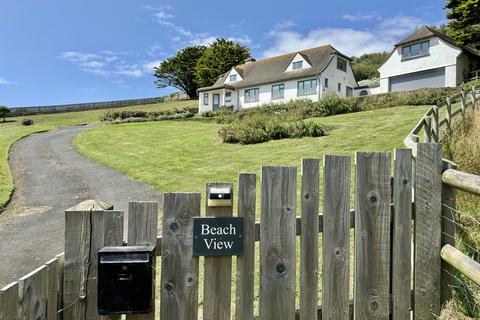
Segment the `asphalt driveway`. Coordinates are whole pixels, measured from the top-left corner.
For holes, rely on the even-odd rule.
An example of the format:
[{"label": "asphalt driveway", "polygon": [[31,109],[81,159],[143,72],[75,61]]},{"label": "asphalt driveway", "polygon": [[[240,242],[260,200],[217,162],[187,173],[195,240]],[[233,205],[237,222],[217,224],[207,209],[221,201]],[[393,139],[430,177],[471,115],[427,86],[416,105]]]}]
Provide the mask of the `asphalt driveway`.
[{"label": "asphalt driveway", "polygon": [[126,211],[129,201],[145,200],[161,202],[161,194],[142,182],[134,180],[117,171],[97,163],[79,154],[73,146],[73,139],[79,133],[92,127],[86,126],[76,127],[61,127],[58,131],[36,134],[22,140],[13,146],[10,155],[10,164],[15,183],[16,190],[11,202],[4,213],[0,214],[0,288],[33,270],[64,250],[64,210],[88,199],[100,200],[114,205],[115,209]]}]

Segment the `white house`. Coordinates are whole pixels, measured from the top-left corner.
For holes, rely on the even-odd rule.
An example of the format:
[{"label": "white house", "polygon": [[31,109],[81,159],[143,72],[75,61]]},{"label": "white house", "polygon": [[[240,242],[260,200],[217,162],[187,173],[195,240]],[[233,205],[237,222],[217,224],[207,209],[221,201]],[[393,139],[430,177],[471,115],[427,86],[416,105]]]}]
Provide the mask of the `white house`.
[{"label": "white house", "polygon": [[379,68],[380,76],[380,93],[413,90],[422,88],[449,87],[455,87],[461,84],[465,80],[473,76],[472,72],[480,69],[480,53],[471,47],[458,45],[453,39],[438,31],[423,25],[412,34],[395,45],[394,49],[385,63]]},{"label": "white house", "polygon": [[353,96],[353,90],[357,85],[350,65],[351,59],[329,45],[305,50],[257,61],[253,59],[235,67],[228,72],[224,74],[211,86],[198,89],[199,97],[199,112],[217,110],[224,106],[229,106],[236,110],[255,107],[262,104],[287,102],[293,99],[308,99],[317,101],[328,93],[334,93],[341,96]]}]

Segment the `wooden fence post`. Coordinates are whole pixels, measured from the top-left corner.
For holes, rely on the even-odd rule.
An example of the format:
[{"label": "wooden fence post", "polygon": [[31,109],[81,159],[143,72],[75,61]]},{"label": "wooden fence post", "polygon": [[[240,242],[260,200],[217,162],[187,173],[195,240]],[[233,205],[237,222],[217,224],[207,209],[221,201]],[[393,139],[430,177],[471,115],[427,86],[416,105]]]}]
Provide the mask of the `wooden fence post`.
[{"label": "wooden fence post", "polygon": [[238,216],[244,217],[244,251],[243,256],[237,257],[236,314],[236,320],[253,320],[254,296],[254,277],[255,271],[254,267],[255,255],[255,223],[256,201],[256,174],[241,173],[238,178]]},{"label": "wooden fence post", "polygon": [[[442,244],[441,242],[442,247],[447,244],[455,246],[456,223],[455,225],[456,217],[455,213],[456,207],[456,193],[455,189],[445,184],[442,184]],[[454,280],[452,275],[456,272],[449,264],[442,260],[441,299],[442,306],[446,302],[452,298],[452,285]],[[456,169],[457,167],[455,163],[443,160],[442,163],[442,171],[449,169]]]},{"label": "wooden fence post", "polygon": [[[141,201],[137,202],[129,202],[128,217],[128,246],[146,246],[151,245],[155,246],[157,241],[158,204],[157,202],[147,201]],[[152,299],[151,311],[149,314],[129,315],[125,316],[127,320],[153,320],[155,317],[155,294],[156,272],[153,272]],[[156,269],[156,260],[154,255],[153,260],[153,265]]]},{"label": "wooden fence post", "polygon": [[391,213],[390,207],[391,199],[390,174],[390,153],[364,153],[356,152],[356,185],[355,210],[355,319],[389,319],[390,289],[390,243]]},{"label": "wooden fence post", "polygon": [[262,172],[261,220],[260,225],[260,296],[259,319],[264,320],[286,320],[295,319],[296,259],[296,201],[297,171],[296,167],[279,167],[263,166]]},{"label": "wooden fence post", "polygon": [[300,272],[300,320],[316,320],[318,315],[317,289],[318,287],[318,247],[319,225],[318,220],[319,200],[320,163],[319,159],[302,159],[302,166],[301,206],[301,249]]},{"label": "wooden fence post", "polygon": [[20,306],[19,311],[19,319],[47,319],[47,305],[48,293],[47,288],[48,284],[47,275],[47,267],[44,265],[19,279],[19,302]]},{"label": "wooden fence post", "polygon": [[[205,257],[204,262],[204,298],[203,319],[207,319],[230,320],[231,310],[231,286],[232,264],[232,258],[228,256],[223,256],[219,257]],[[206,204],[206,216],[225,217],[233,216],[233,207],[211,207]],[[209,199],[209,192],[211,187],[228,188],[231,190],[232,198],[233,203],[233,183],[217,183],[213,182],[206,185],[206,199]]]},{"label": "wooden fence post", "polygon": [[446,99],[446,119],[447,131],[450,135],[451,133],[452,124],[451,117],[452,119],[451,113],[452,115],[451,108],[451,100],[448,96]]},{"label": "wooden fence post", "polygon": [[160,319],[188,320],[197,320],[198,308],[199,259],[199,257],[193,257],[193,218],[200,215],[201,197],[200,193],[164,193],[162,232],[162,254],[161,287],[161,305],[160,310],[161,314]]},{"label": "wooden fence post", "polygon": [[424,141],[427,142],[431,142],[432,140],[432,129],[431,124],[432,120],[431,116],[425,116],[424,119],[424,130],[425,134]]},{"label": "wooden fence post", "polygon": [[439,140],[439,108],[438,106],[434,106],[433,108],[432,119],[432,137],[434,142],[438,142]]},{"label": "wooden fence post", "polygon": [[412,154],[410,149],[395,149],[394,172],[394,179],[393,196],[394,210],[392,264],[392,285],[393,307],[392,313],[395,320],[410,320],[411,294],[411,268],[412,252],[411,248],[412,234],[411,228],[412,210]]},{"label": "wooden fence post", "polygon": [[61,275],[62,269],[61,260],[57,257],[46,262],[47,274],[47,320],[56,320],[58,316],[57,312],[60,305],[58,301],[61,297],[59,294],[63,285],[61,281]]},{"label": "wooden fence post", "polygon": [[349,287],[350,236],[350,190],[351,168],[351,158],[347,156],[335,156],[325,155],[324,160],[323,229],[323,300],[322,319],[350,319],[349,310]]},{"label": "wooden fence post", "polygon": [[441,145],[434,143],[418,143],[417,148],[415,190],[415,261],[414,280],[415,286],[414,290],[415,300],[414,319],[436,319],[440,313],[441,285],[441,261],[440,252],[441,248],[442,206],[442,162]]},{"label": "wooden fence post", "polygon": [[19,301],[18,300],[19,295],[18,294],[19,286],[18,282],[13,282],[1,289],[0,290],[0,320],[17,320],[18,318],[17,310]]},{"label": "wooden fence post", "polygon": [[473,109],[475,109],[477,106],[477,89],[474,85],[472,88],[472,96],[473,102],[472,100],[473,105]]}]

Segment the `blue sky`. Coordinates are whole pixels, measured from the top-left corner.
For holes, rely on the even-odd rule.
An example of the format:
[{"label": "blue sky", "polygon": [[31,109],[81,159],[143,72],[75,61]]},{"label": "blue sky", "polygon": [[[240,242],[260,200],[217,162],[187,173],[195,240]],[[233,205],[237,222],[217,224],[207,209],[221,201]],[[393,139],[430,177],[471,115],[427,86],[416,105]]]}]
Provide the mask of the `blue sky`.
[{"label": "blue sky", "polygon": [[195,44],[206,44],[218,37],[226,37],[250,46],[253,56],[257,59],[329,43],[348,55],[357,55],[367,52],[392,49],[392,44],[422,24],[437,25],[446,21],[442,1],[437,0],[369,1],[260,1],[153,1],[131,0],[88,0],[76,1],[54,0],[0,0],[0,104],[11,106],[55,104],[152,97],[167,94],[176,90],[171,88],[159,89],[155,87],[152,68],[184,46]]}]

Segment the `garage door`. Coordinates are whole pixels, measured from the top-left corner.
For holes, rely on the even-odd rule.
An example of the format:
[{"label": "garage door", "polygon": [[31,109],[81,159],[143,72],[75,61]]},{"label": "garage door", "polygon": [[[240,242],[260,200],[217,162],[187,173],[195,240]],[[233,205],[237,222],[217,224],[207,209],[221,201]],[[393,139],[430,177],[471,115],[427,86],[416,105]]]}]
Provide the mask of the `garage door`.
[{"label": "garage door", "polygon": [[395,77],[390,78],[390,91],[393,92],[413,90],[423,88],[432,88],[445,87],[445,68],[441,68],[439,69],[435,69],[422,72],[408,74],[406,75]]}]

